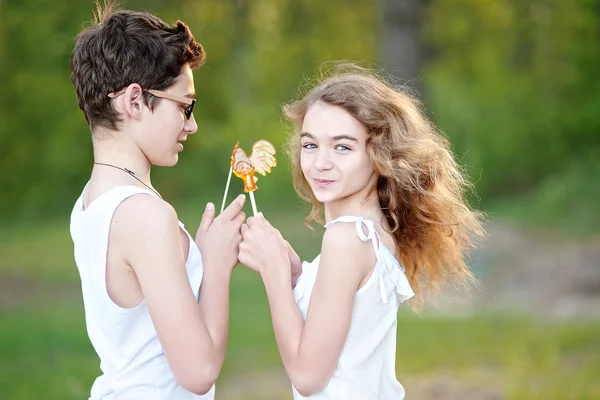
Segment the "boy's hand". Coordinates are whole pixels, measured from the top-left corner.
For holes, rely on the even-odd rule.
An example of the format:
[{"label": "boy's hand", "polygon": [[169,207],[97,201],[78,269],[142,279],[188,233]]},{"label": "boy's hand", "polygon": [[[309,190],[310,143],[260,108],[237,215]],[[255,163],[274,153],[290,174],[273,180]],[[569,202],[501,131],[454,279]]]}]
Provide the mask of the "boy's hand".
[{"label": "boy's hand", "polygon": [[213,203],[208,203],[197,232],[195,241],[199,248],[202,255],[204,265],[210,267],[225,268],[230,273],[238,262],[238,257],[239,245],[242,239],[240,229],[245,219],[245,213],[241,211],[245,201],[245,195],[240,195],[215,219],[215,207]]}]

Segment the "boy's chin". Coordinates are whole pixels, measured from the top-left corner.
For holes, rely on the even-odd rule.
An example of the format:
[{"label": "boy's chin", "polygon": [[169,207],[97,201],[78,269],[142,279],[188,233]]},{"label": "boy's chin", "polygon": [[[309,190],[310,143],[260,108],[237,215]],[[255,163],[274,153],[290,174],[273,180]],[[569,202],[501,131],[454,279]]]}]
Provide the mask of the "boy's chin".
[{"label": "boy's chin", "polygon": [[152,165],[156,166],[165,167],[171,167],[175,166],[178,162],[179,160],[179,156],[178,154],[174,154],[169,157],[161,158],[163,159],[153,160]]}]

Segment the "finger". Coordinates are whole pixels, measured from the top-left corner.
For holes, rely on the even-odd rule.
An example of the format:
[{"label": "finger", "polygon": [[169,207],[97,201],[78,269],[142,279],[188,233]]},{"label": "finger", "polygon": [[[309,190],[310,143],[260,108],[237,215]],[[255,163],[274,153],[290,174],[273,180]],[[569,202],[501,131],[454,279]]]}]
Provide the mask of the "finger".
[{"label": "finger", "polygon": [[249,227],[253,227],[251,226],[256,223],[256,217],[249,217],[248,219],[247,217],[246,223]]},{"label": "finger", "polygon": [[239,263],[245,265],[245,261],[247,261],[245,252],[242,251],[241,245],[240,243],[240,247],[237,258]]},{"label": "finger", "polygon": [[240,231],[243,237],[246,232],[247,232],[249,228],[247,224],[245,223],[244,222],[241,226]]},{"label": "finger", "polygon": [[257,217],[256,219],[256,223],[263,227],[263,228],[268,230],[275,229],[270,223],[270,222],[263,217]]},{"label": "finger", "polygon": [[200,224],[200,228],[205,231],[209,228],[212,223],[214,219],[215,213],[215,209],[214,204],[209,202],[206,207],[201,220]]},{"label": "finger", "polygon": [[240,263],[241,264],[246,267],[251,269],[253,269],[247,266],[250,264],[252,264],[251,258],[247,254],[243,253],[245,254],[240,253],[239,257],[238,255],[238,260]]},{"label": "finger", "polygon": [[248,244],[245,242],[243,241],[239,243],[238,248],[238,259],[241,263],[241,258],[243,258],[247,256],[248,250]]},{"label": "finger", "polygon": [[241,194],[225,209],[221,215],[222,215],[225,220],[232,220],[239,214],[242,209],[243,205],[244,205],[246,196],[243,194]]},{"label": "finger", "polygon": [[246,216],[244,212],[241,212],[235,217],[234,221],[236,225],[236,226],[240,226],[244,223]]}]

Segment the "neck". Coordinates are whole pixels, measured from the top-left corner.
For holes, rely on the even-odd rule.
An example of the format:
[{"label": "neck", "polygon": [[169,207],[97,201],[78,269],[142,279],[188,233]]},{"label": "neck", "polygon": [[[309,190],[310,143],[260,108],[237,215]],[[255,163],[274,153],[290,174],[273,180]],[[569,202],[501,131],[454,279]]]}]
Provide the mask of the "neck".
[{"label": "neck", "polygon": [[94,156],[94,162],[109,164],[116,167],[128,169],[134,173],[136,177],[146,184],[150,185],[150,172],[151,164],[143,153],[133,141],[127,138],[120,132],[114,132],[109,135],[99,136],[103,139],[93,138]]},{"label": "neck", "polygon": [[365,218],[374,220],[381,218],[383,214],[380,207],[379,197],[377,192],[376,185],[377,177],[370,180],[368,185],[363,189],[349,196],[329,202],[324,204],[324,208],[326,223],[345,215],[352,216],[361,216]]}]

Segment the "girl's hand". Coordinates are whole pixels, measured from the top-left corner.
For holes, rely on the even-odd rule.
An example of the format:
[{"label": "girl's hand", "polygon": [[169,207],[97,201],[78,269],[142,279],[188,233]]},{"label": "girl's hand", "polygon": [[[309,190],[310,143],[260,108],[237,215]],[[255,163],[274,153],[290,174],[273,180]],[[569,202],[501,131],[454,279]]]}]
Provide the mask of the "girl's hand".
[{"label": "girl's hand", "polygon": [[285,281],[288,284],[291,280],[290,256],[288,245],[279,232],[263,216],[251,217],[247,219],[246,224],[242,225],[241,231],[243,239],[239,246],[239,253],[238,258],[240,262],[255,271],[261,274],[264,279],[273,279]]}]

